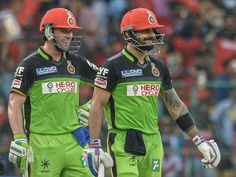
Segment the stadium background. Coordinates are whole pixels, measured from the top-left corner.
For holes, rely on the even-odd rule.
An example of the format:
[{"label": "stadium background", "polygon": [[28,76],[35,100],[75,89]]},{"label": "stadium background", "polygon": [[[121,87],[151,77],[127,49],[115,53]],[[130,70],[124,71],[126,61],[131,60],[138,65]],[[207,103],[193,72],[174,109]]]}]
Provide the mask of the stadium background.
[{"label": "stadium background", "polygon": [[[48,9],[55,7],[65,7],[71,10],[76,17],[79,24],[83,27],[83,41],[78,51],[99,66],[107,58],[118,52],[122,49],[124,42],[119,33],[119,23],[123,15],[127,10],[137,7],[145,7],[155,12],[161,24],[167,26],[162,30],[165,34],[165,44],[157,58],[164,61],[169,67],[177,91],[192,113],[196,123],[205,137],[210,138],[214,136],[219,145],[222,155],[222,161],[217,169],[207,170],[202,167],[199,155],[192,143],[176,126],[169,116],[161,101],[159,109],[159,125],[162,133],[165,150],[165,158],[163,168],[163,177],[236,177],[236,95],[235,90],[236,82],[236,0],[230,0],[6,0],[0,0],[0,176],[16,176],[20,173],[8,161],[8,150],[12,136],[7,117],[7,104],[12,78],[16,67],[20,60],[33,51],[42,44],[41,36],[39,32],[39,23],[42,16]],[[81,103],[86,102],[91,95],[92,90],[86,87],[81,88],[82,94]],[[105,146],[106,126],[104,122],[104,130],[101,137]],[[231,103],[227,108],[227,101]]]}]

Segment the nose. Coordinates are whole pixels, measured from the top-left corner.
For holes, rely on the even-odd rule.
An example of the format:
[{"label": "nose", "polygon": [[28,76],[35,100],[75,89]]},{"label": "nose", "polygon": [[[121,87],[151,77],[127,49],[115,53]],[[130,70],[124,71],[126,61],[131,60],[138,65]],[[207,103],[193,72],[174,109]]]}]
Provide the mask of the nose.
[{"label": "nose", "polygon": [[71,31],[67,32],[66,36],[68,39],[72,39],[73,37],[73,33],[74,32]]},{"label": "nose", "polygon": [[155,34],[153,29],[148,29],[147,33],[150,35],[154,35]]}]

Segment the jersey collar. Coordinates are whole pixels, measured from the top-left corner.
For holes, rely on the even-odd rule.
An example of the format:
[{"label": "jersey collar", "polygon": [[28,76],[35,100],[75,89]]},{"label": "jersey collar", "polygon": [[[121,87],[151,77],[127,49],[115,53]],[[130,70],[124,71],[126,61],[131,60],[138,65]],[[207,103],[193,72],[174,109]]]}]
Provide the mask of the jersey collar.
[{"label": "jersey collar", "polygon": [[[131,53],[125,48],[122,50],[122,52],[126,57],[128,59],[132,62],[136,64],[138,63],[138,59]],[[146,63],[150,63],[150,58],[147,54],[145,58],[146,59],[144,59]]]},{"label": "jersey collar", "polygon": [[[39,48],[38,48],[37,52],[46,60],[53,60],[53,58],[48,54],[44,51],[42,47],[41,47]],[[68,57],[69,53],[67,52],[65,52],[63,56],[63,58],[67,59],[66,58]]]},{"label": "jersey collar", "polygon": [[52,57],[45,52],[42,48],[41,46],[40,48],[38,48],[37,52],[46,60],[52,60]]}]

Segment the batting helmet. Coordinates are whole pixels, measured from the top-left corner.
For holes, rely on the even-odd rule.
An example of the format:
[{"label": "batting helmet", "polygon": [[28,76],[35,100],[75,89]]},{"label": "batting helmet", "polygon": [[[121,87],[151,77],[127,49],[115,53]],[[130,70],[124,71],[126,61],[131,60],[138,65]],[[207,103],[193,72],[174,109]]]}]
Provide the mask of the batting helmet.
[{"label": "batting helmet", "polygon": [[155,29],[160,28],[165,26],[159,24],[155,15],[153,12],[145,8],[137,8],[127,12],[122,19],[120,27],[121,34],[122,33],[125,31],[130,30],[139,31],[147,29]]},{"label": "batting helmet", "polygon": [[51,24],[51,27],[54,28],[71,28],[78,29],[82,27],[78,26],[75,18],[71,11],[67,10],[69,9],[61,8],[54,8],[52,9],[47,11],[45,15],[43,17],[40,23],[40,31],[42,31],[45,29],[45,25],[47,24]]},{"label": "batting helmet", "polygon": [[[159,24],[156,17],[153,12],[145,8],[137,8],[127,12],[122,19],[120,26],[120,31],[123,35],[125,40],[133,46],[138,50],[142,52],[152,50],[156,45],[158,48],[158,54],[160,51],[160,46],[164,44],[163,40],[164,36],[164,34],[162,34],[157,31],[158,28],[164,27],[165,26]],[[152,29],[154,33],[154,35],[150,35],[145,38],[150,38],[147,40],[141,40],[140,36],[136,33],[136,32],[144,30],[149,30],[147,29]],[[149,42],[151,38],[152,42]]]}]

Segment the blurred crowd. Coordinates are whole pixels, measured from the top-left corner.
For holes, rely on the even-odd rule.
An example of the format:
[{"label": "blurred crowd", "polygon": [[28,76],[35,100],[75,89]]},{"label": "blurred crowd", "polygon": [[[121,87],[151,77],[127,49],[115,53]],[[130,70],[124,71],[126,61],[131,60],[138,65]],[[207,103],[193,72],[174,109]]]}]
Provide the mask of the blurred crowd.
[{"label": "blurred crowd", "polygon": [[[107,0],[0,0],[0,126],[0,175],[17,175],[17,171],[8,161],[8,150],[12,136],[7,117],[7,108],[9,92],[14,72],[18,63],[26,56],[37,49],[42,43],[42,38],[38,28],[42,16],[49,9],[55,7],[65,7],[71,10],[76,17],[79,25],[83,27],[82,33],[83,39],[78,52],[99,66],[108,58],[121,50],[124,45],[124,41],[119,31],[120,20],[127,10],[139,7],[145,7],[155,12],[160,24],[166,25],[160,32],[165,33],[165,45],[163,45],[159,54],[153,54],[156,58],[166,63],[170,70],[175,88],[192,113],[196,124],[201,130],[203,135],[208,138],[214,137],[219,145],[222,155],[222,161],[219,168],[207,170],[202,167],[199,154],[194,150],[192,142],[182,133],[169,116],[160,99],[159,108],[159,124],[165,149],[165,158],[163,168],[163,177],[236,177],[236,0],[230,0]],[[91,97],[92,89],[85,87],[81,87],[81,104],[86,102]],[[106,135],[106,125],[104,124],[104,140]]]}]

